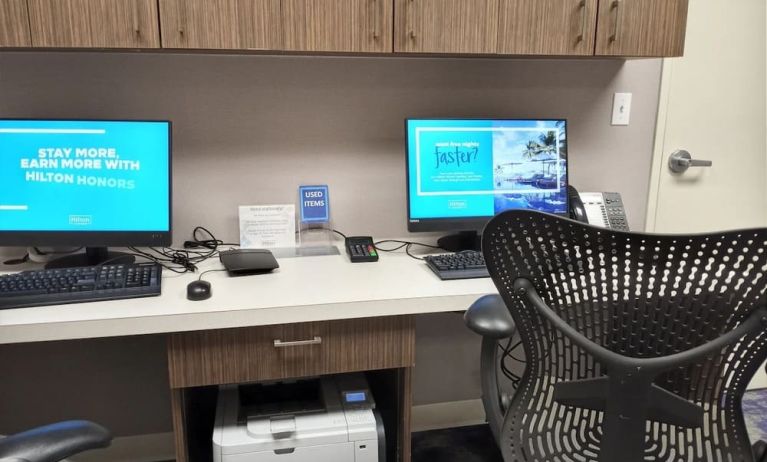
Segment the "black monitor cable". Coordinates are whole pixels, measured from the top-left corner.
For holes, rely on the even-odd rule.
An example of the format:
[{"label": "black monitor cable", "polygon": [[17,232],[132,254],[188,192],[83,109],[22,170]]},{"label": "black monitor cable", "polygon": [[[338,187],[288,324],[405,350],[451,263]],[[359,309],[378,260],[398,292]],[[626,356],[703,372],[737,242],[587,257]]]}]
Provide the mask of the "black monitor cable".
[{"label": "black monitor cable", "polygon": [[346,239],[347,235],[338,230],[330,228],[322,227],[317,227],[315,228],[307,228],[302,230],[298,230],[297,229],[296,234],[315,231],[330,231],[341,237],[342,239]]},{"label": "black monitor cable", "polygon": [[6,260],[2,263],[5,265],[18,265],[23,264],[29,261],[30,259],[29,253],[25,253],[22,257],[9,259],[10,260]]},{"label": "black monitor cable", "polygon": [[182,249],[167,247],[148,247],[146,251],[133,247],[128,247],[134,254],[159,264],[171,271],[179,274],[197,271],[199,264],[207,260],[218,256],[221,247],[234,247],[240,245],[235,243],[227,243],[215,237],[213,233],[203,226],[198,226],[193,229],[192,239],[184,242]]},{"label": "black monitor cable", "polygon": [[[423,248],[443,250],[438,246],[416,242],[399,240],[393,240],[389,239],[375,242],[374,245],[377,250],[383,252],[394,252],[404,248],[405,252],[408,256],[417,260],[424,260],[424,258],[411,253],[411,248],[415,246],[425,247]],[[390,248],[383,248],[379,246],[382,244],[398,244],[394,247]]]}]

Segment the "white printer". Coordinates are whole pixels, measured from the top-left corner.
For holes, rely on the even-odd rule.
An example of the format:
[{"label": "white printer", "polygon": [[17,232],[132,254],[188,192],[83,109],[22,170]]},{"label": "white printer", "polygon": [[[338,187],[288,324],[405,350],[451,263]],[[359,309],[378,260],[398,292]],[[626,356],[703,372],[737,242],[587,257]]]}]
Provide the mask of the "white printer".
[{"label": "white printer", "polygon": [[220,386],[213,438],[213,462],[382,462],[386,461],[384,429],[363,374],[348,374],[282,383],[229,386]]}]

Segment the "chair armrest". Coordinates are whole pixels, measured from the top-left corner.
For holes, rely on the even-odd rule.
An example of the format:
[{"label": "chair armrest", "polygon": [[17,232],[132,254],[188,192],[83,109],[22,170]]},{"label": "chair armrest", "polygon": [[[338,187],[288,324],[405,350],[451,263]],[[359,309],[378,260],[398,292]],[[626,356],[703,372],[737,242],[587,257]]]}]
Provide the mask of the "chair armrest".
[{"label": "chair armrest", "polygon": [[715,353],[749,333],[764,329],[767,324],[767,307],[762,306],[756,309],[734,329],[702,345],[677,353],[665,356],[650,358],[636,358],[622,355],[614,352],[592,341],[572,327],[544,302],[537,292],[532,282],[524,278],[519,278],[514,281],[513,288],[518,295],[526,298],[544,318],[545,318],[558,330],[604,365],[625,370],[632,369],[659,372],[685,365]]},{"label": "chair armrest", "polygon": [[65,458],[92,449],[108,447],[112,439],[111,433],[103,427],[94,423],[86,421],[66,421],[37,428],[0,439],[0,462],[9,461],[40,462],[57,462]]},{"label": "chair armrest", "polygon": [[515,325],[503,299],[497,294],[483,296],[474,302],[464,315],[465,322],[468,327],[475,332],[485,337],[495,338],[499,339],[510,338],[514,333],[516,329]]}]

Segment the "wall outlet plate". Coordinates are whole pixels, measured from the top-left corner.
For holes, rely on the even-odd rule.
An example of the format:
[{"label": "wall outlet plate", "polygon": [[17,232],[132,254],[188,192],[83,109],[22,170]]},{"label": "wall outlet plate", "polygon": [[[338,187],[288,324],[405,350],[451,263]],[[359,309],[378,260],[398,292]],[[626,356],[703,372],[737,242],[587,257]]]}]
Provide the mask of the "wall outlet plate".
[{"label": "wall outlet plate", "polygon": [[630,123],[632,93],[615,93],[612,115],[612,126],[628,126]]}]

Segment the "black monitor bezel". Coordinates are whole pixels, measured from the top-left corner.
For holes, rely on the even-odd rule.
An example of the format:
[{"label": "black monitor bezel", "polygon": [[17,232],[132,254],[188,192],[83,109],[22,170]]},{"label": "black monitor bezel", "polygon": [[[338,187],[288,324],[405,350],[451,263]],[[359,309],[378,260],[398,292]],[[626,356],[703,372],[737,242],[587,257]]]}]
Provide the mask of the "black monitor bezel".
[{"label": "black monitor bezel", "polygon": [[[433,117],[409,117],[404,120],[405,134],[405,167],[407,214],[407,224],[408,232],[466,231],[481,231],[487,223],[494,216],[467,217],[457,218],[429,218],[413,220],[411,216],[410,177],[410,171],[409,134],[408,125],[410,121],[418,120],[429,121],[454,121],[458,120],[477,121],[540,121],[551,122],[564,121],[565,138],[568,142],[568,152],[565,159],[565,163],[567,183],[570,184],[569,153],[569,136],[568,129],[569,123],[567,118],[505,118],[491,117],[487,118],[477,117],[460,118],[456,117],[451,118]],[[565,193],[566,201],[566,210],[570,209],[569,195]],[[568,217],[569,213],[555,215]]]},{"label": "black monitor bezel", "polygon": [[173,145],[172,128],[172,121],[156,119],[82,119],[60,118],[22,118],[2,117],[0,121],[81,122],[137,122],[166,123],[168,130],[168,231],[28,231],[0,230],[0,246],[22,246],[26,247],[35,246],[76,246],[99,247],[110,246],[115,247],[138,246],[170,246],[172,241],[173,205],[172,160]]}]

